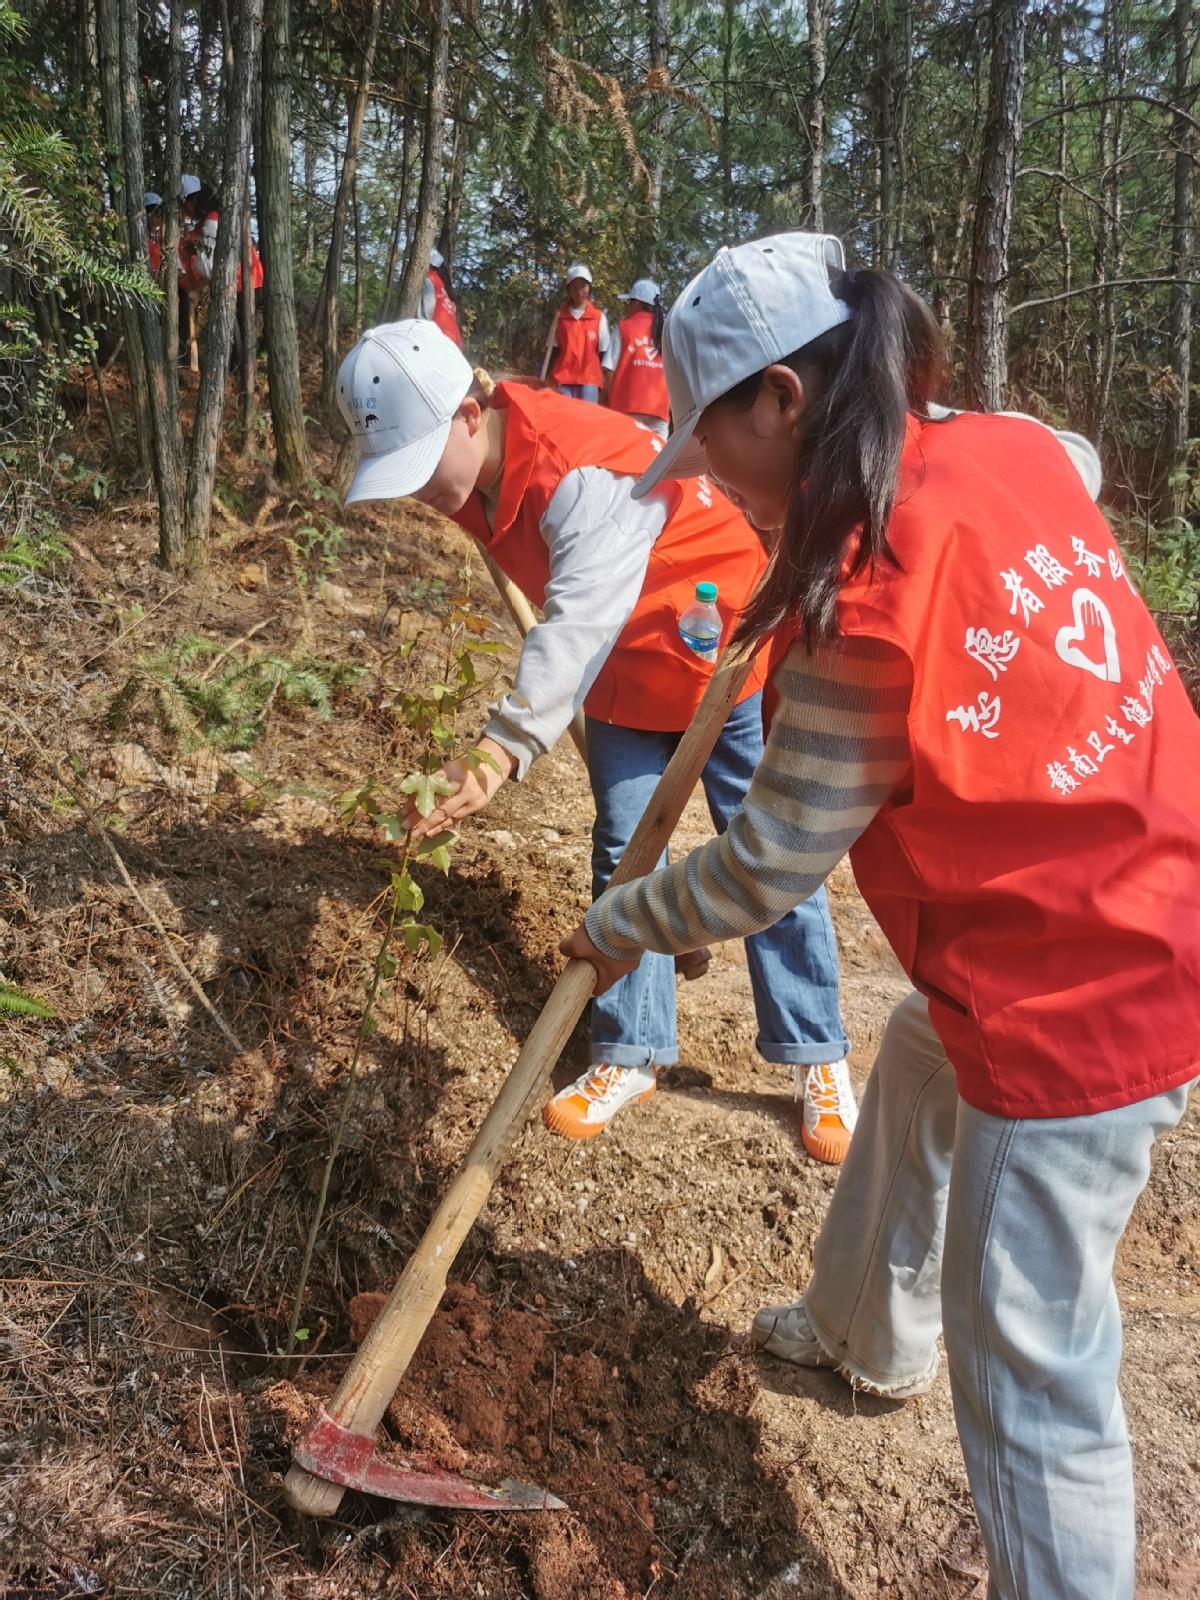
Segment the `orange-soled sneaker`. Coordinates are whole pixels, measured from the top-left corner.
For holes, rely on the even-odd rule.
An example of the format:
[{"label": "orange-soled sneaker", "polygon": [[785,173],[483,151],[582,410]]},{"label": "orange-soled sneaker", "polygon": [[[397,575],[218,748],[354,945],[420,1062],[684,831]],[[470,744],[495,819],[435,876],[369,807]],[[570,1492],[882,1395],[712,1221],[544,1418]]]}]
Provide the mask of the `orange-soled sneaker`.
[{"label": "orange-soled sneaker", "polygon": [[655,1069],[651,1066],[629,1068],[599,1063],[551,1099],[543,1108],[543,1123],[553,1133],[574,1140],[588,1140],[601,1134],[615,1115],[626,1105],[649,1098],[656,1086]]},{"label": "orange-soled sneaker", "polygon": [[805,1077],[802,1131],[802,1143],[812,1157],[827,1164],[842,1164],[857,1121],[858,1111],[845,1060],[809,1066]]}]

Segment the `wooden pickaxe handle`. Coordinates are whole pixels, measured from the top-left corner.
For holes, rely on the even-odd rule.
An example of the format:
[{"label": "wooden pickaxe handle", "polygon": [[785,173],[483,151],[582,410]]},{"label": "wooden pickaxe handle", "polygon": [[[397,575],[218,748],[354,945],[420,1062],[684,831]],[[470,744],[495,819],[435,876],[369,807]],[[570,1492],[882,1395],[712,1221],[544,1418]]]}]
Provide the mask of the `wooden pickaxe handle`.
[{"label": "wooden pickaxe handle", "polygon": [[[571,960],[564,969],[428,1227],[325,1410],[336,1423],[360,1435],[374,1433],[443,1296],[449,1271],[464,1240],[483,1207],[493,1182],[516,1137],[538,1104],[559,1056],[594,990],[594,970],[587,961]],[[752,656],[721,659],[693,720],[683,736],[614,873],[613,886],[642,876],[654,869],[690,797],[715,742],[750,673]],[[285,1493],[293,1508],[318,1518],[333,1515],[345,1490],[293,1464],[285,1480]]]},{"label": "wooden pickaxe handle", "polygon": [[[538,618],[525,594],[503,571],[487,551],[481,547],[484,559],[497,589],[507,605],[523,640],[538,623]],[[586,742],[583,714],[579,712],[573,717],[568,729],[570,736],[586,766],[587,759]]]}]

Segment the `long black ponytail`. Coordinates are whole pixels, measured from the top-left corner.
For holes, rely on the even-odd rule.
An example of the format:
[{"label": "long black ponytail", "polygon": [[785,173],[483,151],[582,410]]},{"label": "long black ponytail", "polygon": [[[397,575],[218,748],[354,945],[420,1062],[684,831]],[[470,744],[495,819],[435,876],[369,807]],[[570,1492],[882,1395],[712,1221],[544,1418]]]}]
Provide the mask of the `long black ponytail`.
[{"label": "long black ponytail", "polygon": [[[756,644],[795,617],[808,646],[835,633],[836,601],[847,557],[849,576],[892,556],[886,533],[894,503],[908,412],[923,413],[944,371],[944,352],[938,324],[923,301],[889,272],[861,269],[832,274],[832,291],[851,308],[852,316],[788,357],[785,364],[803,376],[812,398],[797,452],[795,477],[779,541],[763,579],[742,615],[733,640]],[[751,405],[761,386],[761,373],[735,387],[718,404]]]}]

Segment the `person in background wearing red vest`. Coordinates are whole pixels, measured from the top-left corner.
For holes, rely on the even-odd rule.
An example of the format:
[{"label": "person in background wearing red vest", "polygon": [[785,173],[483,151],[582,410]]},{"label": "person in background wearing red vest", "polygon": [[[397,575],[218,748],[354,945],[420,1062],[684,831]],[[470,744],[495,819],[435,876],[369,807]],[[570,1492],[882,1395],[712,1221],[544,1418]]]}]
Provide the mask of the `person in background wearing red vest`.
[{"label": "person in background wearing red vest", "polygon": [[933,1385],[943,1335],[960,1438],[989,1559],[991,1600],[1132,1600],[1136,1574],[1131,1458],[1118,1388],[1122,1326],[1112,1276],[1114,1251],[1148,1172],[1154,1140],[1179,1120],[1200,1061],[1200,831],[1195,808],[1200,722],[1106,524],[1052,432],[1026,419],[962,414],[931,420],[942,352],[936,322],[919,299],[885,271],[844,271],[840,244],[822,235],[786,234],[723,251],[686,288],[666,320],[664,358],[676,430],[636,492],[705,467],[776,544],[776,556],[739,626],[738,639],[773,644],[775,710],[760,771],[725,834],[680,863],[599,898],[563,951],[593,960],[603,984],[626,977],[643,950],[674,952],[769,925],[818,886],[847,848],[862,892],[915,986],[889,1021],[801,1299],[759,1312],[753,1335],[764,1351],[800,1365],[834,1367],[855,1387],[899,1400]]},{"label": "person in background wearing red vest", "polygon": [[591,402],[598,402],[615,360],[607,317],[591,298],[592,274],[585,264],[576,261],[568,268],[565,300],[552,327],[542,372],[562,394]]},{"label": "person in background wearing red vest", "polygon": [[145,191],[144,196],[148,242],[148,261],[150,273],[157,278],[161,264],[162,204],[162,197],[154,191]]},{"label": "person in background wearing red vest", "polygon": [[463,340],[458,321],[456,305],[450,294],[444,274],[445,269],[444,258],[435,247],[430,254],[430,267],[423,285],[419,314],[423,319],[431,321],[459,348],[463,348]]},{"label": "person in background wearing red vest", "polygon": [[[552,749],[581,706],[585,709],[588,765],[597,812],[592,861],[595,893],[606,884],[708,682],[713,669],[682,642],[677,625],[699,582],[715,583],[727,633],[766,565],[761,545],[743,517],[703,479],[669,485],[640,504],[630,491],[662,443],[626,417],[541,389],[488,381],[427,321],[404,321],[370,330],[348,354],[338,375],[338,404],[363,456],[347,501],[413,495],[464,527],[544,613],[523,643],[512,692],[499,701],[478,745],[484,759],[451,761],[442,771],[446,791],[425,818],[412,808],[408,821],[416,839],[460,822],[489,803],[506,777],[523,778],[532,762]],[[836,1162],[844,1155],[856,1111],[844,1059],[849,1048],[839,1011],[836,945],[823,893],[747,944],[762,1056],[805,1078],[803,1142],[816,1158]],[[592,1008],[592,1069],[550,1101],[544,1114],[551,1131],[576,1140],[598,1136],[621,1107],[654,1093],[657,1067],[677,1061],[674,961],[651,961]],[[720,830],[740,803],[762,748],[760,677],[756,668],[713,750],[702,779],[714,824]]]},{"label": "person in background wearing red vest", "polygon": [[629,305],[628,315],[620,321],[613,337],[612,353],[614,369],[608,397],[609,407],[628,415],[663,438],[667,438],[670,403],[654,326],[656,317],[661,317],[661,301],[659,288],[649,277],[635,280],[630,292],[619,297]]},{"label": "person in background wearing red vest", "polygon": [[[220,221],[220,202],[217,194],[192,175],[184,174],[181,178],[182,207],[185,229],[180,248],[181,271],[193,310],[202,293],[210,287],[215,263],[215,253]],[[235,352],[240,346],[242,323],[243,272],[240,255],[236,278],[237,301],[231,339]],[[254,300],[266,281],[261,258],[253,239],[250,246],[251,262],[251,295]]]}]

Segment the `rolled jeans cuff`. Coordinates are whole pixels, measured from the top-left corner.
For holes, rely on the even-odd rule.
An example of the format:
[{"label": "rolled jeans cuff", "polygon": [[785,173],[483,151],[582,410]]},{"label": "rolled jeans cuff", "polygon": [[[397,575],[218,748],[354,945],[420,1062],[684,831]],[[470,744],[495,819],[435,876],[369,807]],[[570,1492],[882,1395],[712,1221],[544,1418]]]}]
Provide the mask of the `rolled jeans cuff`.
[{"label": "rolled jeans cuff", "polygon": [[654,1066],[665,1067],[676,1065],[678,1061],[678,1052],[676,1047],[658,1049],[651,1047],[633,1045],[593,1043],[590,1050],[590,1061],[593,1066],[603,1064],[627,1068]]},{"label": "rolled jeans cuff", "polygon": [[756,1049],[760,1057],[768,1063],[786,1065],[805,1065],[829,1064],[846,1058],[850,1050],[850,1041],[844,1036],[837,1040],[824,1043],[778,1043],[763,1039],[760,1035],[756,1040]]}]

